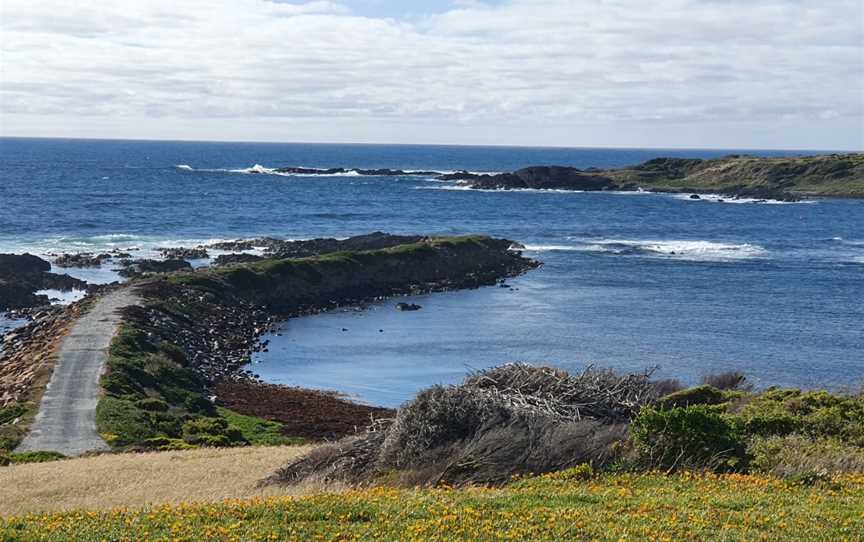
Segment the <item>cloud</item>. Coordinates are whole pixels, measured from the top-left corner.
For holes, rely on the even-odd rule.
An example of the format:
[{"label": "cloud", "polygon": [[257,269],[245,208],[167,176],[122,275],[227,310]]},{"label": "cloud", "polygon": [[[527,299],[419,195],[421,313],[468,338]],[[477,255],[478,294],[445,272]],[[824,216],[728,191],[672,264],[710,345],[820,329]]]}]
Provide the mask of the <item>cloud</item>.
[{"label": "cloud", "polygon": [[339,140],[346,126],[358,133],[375,133],[375,126],[404,126],[444,134],[482,125],[508,134],[521,127],[556,131],[574,130],[578,144],[599,127],[657,126],[667,133],[674,126],[757,125],[766,128],[777,122],[843,123],[846,146],[864,146],[863,135],[854,133],[864,118],[863,7],[859,0],[660,0],[648,4],[635,0],[518,0],[496,5],[474,1],[453,3],[450,9],[421,19],[375,18],[356,15],[348,5],[327,1],[296,3],[249,0],[227,2],[148,0],[133,2],[107,1],[3,0],[0,40],[0,112],[14,130],[27,133],[58,124],[59,119],[163,119],[166,137],[213,118],[226,120],[226,139],[233,128],[280,121],[285,139],[305,139],[291,123],[316,124],[315,136]]}]

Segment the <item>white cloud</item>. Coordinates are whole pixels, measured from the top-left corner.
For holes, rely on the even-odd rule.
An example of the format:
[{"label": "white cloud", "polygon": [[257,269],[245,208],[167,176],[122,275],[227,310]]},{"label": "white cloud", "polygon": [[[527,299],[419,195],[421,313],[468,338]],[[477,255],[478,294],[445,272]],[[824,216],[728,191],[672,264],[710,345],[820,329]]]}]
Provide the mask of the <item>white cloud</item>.
[{"label": "white cloud", "polygon": [[[3,0],[0,16],[0,105],[5,133],[48,135],[66,120],[102,126],[106,136],[131,136],[148,127],[141,136],[239,138],[265,125],[263,138],[288,140],[385,138],[389,140],[561,144],[634,144],[624,130],[645,134],[635,144],[688,145],[681,135],[718,130],[718,140],[702,139],[712,145],[741,146],[733,131],[745,128],[768,134],[778,123],[828,136],[823,146],[864,147],[864,33],[860,0],[661,0],[649,3],[636,0],[516,0],[496,6],[466,1],[443,13],[416,21],[355,16],[344,4],[322,1],[295,4],[262,0],[107,1]],[[783,131],[770,146],[800,146],[804,142]],[[67,129],[63,135],[93,135],[82,126],[79,134]],[[221,120],[223,128],[213,133],[213,119]]]}]

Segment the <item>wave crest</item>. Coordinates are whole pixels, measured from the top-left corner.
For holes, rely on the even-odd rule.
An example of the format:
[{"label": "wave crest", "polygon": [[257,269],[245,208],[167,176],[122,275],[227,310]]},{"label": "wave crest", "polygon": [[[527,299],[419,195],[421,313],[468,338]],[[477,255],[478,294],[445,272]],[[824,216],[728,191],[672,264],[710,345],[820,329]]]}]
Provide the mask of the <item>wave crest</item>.
[{"label": "wave crest", "polygon": [[589,239],[569,238],[578,243],[571,245],[526,245],[527,251],[567,251],[594,252],[628,256],[663,257],[694,261],[717,261],[744,260],[764,257],[769,253],[766,249],[758,245],[746,243],[725,243],[701,240],[636,240],[614,239]]}]

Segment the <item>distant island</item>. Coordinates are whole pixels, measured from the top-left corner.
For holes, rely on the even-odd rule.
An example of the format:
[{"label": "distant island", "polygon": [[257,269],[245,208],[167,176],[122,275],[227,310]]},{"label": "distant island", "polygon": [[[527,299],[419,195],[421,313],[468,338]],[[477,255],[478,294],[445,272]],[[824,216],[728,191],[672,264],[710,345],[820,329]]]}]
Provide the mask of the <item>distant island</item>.
[{"label": "distant island", "polygon": [[[249,173],[272,173],[284,175],[310,175],[432,176],[438,180],[461,182],[469,188],[491,190],[516,190],[521,189],[589,191],[643,191],[693,194],[697,200],[700,194],[714,194],[734,199],[794,201],[811,197],[864,198],[864,153],[849,153],[810,156],[766,157],[734,155],[713,159],[659,157],[637,165],[606,169],[548,165],[536,165],[505,173],[450,172],[380,168],[370,169],[336,167],[330,168],[285,167],[269,169],[258,166],[245,171]],[[177,166],[182,169],[192,169],[187,166]]]},{"label": "distant island", "polygon": [[635,166],[604,170],[593,168],[586,169],[558,166],[532,166],[509,173],[485,175],[462,172],[440,176],[442,180],[464,181],[469,187],[477,189],[545,189],[591,191],[641,191],[702,194],[717,194],[732,198],[748,198],[787,201],[810,197],[839,197],[864,198],[864,153],[850,153],[799,157],[758,157],[746,155],[732,155],[715,159],[657,158]]}]

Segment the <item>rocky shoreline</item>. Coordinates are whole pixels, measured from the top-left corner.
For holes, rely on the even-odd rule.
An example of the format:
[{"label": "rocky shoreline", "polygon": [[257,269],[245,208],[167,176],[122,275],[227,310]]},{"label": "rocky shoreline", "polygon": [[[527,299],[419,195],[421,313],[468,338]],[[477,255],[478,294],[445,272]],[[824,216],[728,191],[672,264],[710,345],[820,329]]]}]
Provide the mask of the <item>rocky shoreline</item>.
[{"label": "rocky shoreline", "polygon": [[[214,442],[235,442],[214,406],[225,407],[239,413],[279,422],[287,436],[319,439],[340,437],[358,431],[372,419],[393,416],[391,410],[357,404],[331,392],[265,384],[244,368],[254,351],[268,347],[260,339],[273,325],[288,318],[343,306],[383,300],[391,296],[490,285],[541,265],[513,249],[512,241],[477,236],[446,238],[412,236],[413,243],[404,243],[407,237],[376,235],[375,243],[390,245],[376,250],[330,251],[346,246],[344,240],[320,240],[279,246],[293,250],[320,250],[320,254],[298,258],[270,258],[257,261],[149,276],[131,280],[141,303],[124,309],[120,333],[113,343],[103,387],[106,393],[96,410],[100,433],[112,435],[109,443],[116,447],[149,448],[199,442],[189,431],[205,431]],[[248,246],[241,239],[234,247]]]},{"label": "rocky shoreline", "polygon": [[[214,383],[226,378],[247,378],[253,375],[239,371],[256,348],[266,348],[257,340],[276,323],[292,317],[317,313],[341,307],[385,300],[389,297],[492,285],[500,280],[520,274],[540,264],[510,249],[515,245],[512,241],[484,238],[458,238],[454,241],[416,236],[388,236],[377,233],[341,241],[331,239],[276,243],[273,254],[315,254],[299,258],[267,258],[249,263],[202,269],[139,280],[137,286],[144,300],[144,306],[127,308],[126,320],[158,341],[166,341],[179,346],[186,352],[190,366],[208,382]],[[368,246],[373,236],[376,246],[390,245],[376,250],[353,252],[332,251],[349,246]],[[246,246],[247,241],[238,241],[234,246]]]},{"label": "rocky shoreline", "polygon": [[[273,239],[240,240],[211,247],[165,250],[166,261],[124,258],[126,268],[137,270],[126,284],[84,285],[90,295],[118,288],[134,288],[141,303],[124,308],[120,334],[114,340],[102,386],[106,394],[96,411],[101,433],[115,437],[112,446],[148,448],[176,444],[183,421],[220,418],[212,403],[249,415],[280,422],[288,435],[314,439],[342,437],[366,426],[370,419],[393,416],[391,410],[357,404],[336,393],[265,384],[244,368],[254,351],[268,348],[259,338],[284,319],[345,306],[380,301],[395,296],[492,285],[541,265],[521,255],[517,242],[478,236],[443,238],[375,233],[346,239],[316,239],[296,242]],[[47,298],[16,313],[31,321],[7,334],[5,347],[0,353],[0,407],[22,410],[22,421],[1,426],[6,449],[14,446],[28,426],[50,373],[54,350],[69,326],[97,297],[92,295],[66,306],[46,305]],[[48,261],[28,255],[7,257],[6,274],[12,281],[35,277],[45,280],[80,282],[65,275],[52,275]],[[198,255],[203,250],[240,251],[252,248],[260,252],[250,261],[192,269],[182,256]],[[71,265],[89,265],[91,256],[65,259]],[[406,303],[407,310],[420,307]]]},{"label": "rocky shoreline", "polygon": [[88,290],[87,282],[65,275],[51,273],[51,265],[48,261],[33,255],[0,254],[0,312],[11,310],[19,310],[50,305],[50,300],[47,295],[36,294],[39,290],[54,289],[62,291],[81,290]]},{"label": "rocky shoreline", "polygon": [[745,155],[731,155],[714,159],[694,159],[659,157],[637,165],[610,169],[586,168],[550,165],[533,166],[506,173],[488,174],[471,172],[409,171],[399,169],[325,168],[285,167],[272,170],[279,174],[320,175],[426,176],[445,181],[457,181],[473,189],[494,190],[530,189],[537,190],[610,191],[642,191],[703,194],[713,194],[731,199],[794,201],[809,197],[839,197],[864,198],[864,153],[849,153],[811,156],[761,157]]}]

